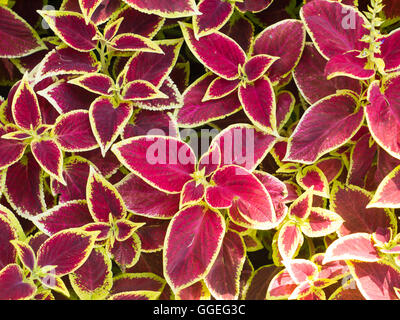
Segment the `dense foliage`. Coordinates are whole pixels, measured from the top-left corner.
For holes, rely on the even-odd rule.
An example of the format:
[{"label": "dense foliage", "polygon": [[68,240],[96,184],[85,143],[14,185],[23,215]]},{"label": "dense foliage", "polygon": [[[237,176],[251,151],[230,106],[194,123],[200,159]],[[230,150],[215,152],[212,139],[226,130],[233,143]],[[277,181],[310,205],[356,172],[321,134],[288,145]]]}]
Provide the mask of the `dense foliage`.
[{"label": "dense foliage", "polygon": [[394,299],[400,299],[400,237],[397,223],[400,205],[400,6],[398,0],[303,0],[84,0],[44,1],[0,0],[0,90],[4,97],[0,101],[0,299],[95,299],[99,300],[252,299]]}]

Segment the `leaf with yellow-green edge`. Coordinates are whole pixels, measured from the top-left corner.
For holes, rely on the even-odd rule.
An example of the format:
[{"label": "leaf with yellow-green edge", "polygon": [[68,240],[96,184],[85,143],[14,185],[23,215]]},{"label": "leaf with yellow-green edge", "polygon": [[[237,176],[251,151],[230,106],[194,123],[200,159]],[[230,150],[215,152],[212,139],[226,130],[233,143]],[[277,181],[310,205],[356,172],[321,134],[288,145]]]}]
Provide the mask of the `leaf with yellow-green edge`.
[{"label": "leaf with yellow-green edge", "polygon": [[124,87],[121,93],[123,100],[137,101],[157,99],[165,99],[169,97],[157,88],[150,82],[145,80],[135,80],[127,83]]},{"label": "leaf with yellow-green edge", "polygon": [[44,288],[47,288],[62,294],[68,298],[70,297],[70,295],[69,291],[61,277],[55,276],[50,270],[50,273],[40,278],[39,279],[40,283],[42,284]]},{"label": "leaf with yellow-green edge", "polygon": [[398,94],[400,86],[400,75],[397,73],[393,73],[390,77],[389,75],[383,85],[377,80],[371,83],[368,89],[368,101],[370,102],[364,109],[369,130],[373,138],[379,145],[381,147],[393,157],[400,160],[399,135],[400,129],[399,120],[400,122],[399,108],[399,98]]},{"label": "leaf with yellow-green edge", "polygon": [[381,259],[378,249],[376,248],[371,234],[359,232],[357,233],[349,234],[339,238],[329,245],[324,255],[323,264],[328,263],[333,261],[344,260],[353,260],[369,262],[375,262]]},{"label": "leaf with yellow-green edge", "polygon": [[246,257],[246,253],[244,241],[240,235],[234,231],[228,230],[225,234],[220,251],[210,270],[205,278],[205,282],[213,297],[219,300],[233,300],[238,299],[240,292],[240,276]]},{"label": "leaf with yellow-green edge", "polygon": [[179,209],[179,204],[180,194],[168,194],[153,187],[134,174],[132,173],[126,176],[120,181],[115,186],[123,199],[127,209],[136,215],[140,215],[151,218],[164,219],[171,219]]},{"label": "leaf with yellow-green edge", "polygon": [[374,208],[372,207],[381,208],[400,208],[400,197],[399,180],[399,176],[400,166],[397,166],[381,181],[371,201],[368,203],[367,208]]},{"label": "leaf with yellow-green edge", "polygon": [[63,177],[63,154],[58,143],[51,139],[42,139],[40,140],[33,140],[30,145],[32,153],[36,160],[44,171],[49,174],[51,178],[55,179],[61,183],[61,184],[66,185],[66,183]]},{"label": "leaf with yellow-green edge", "polygon": [[370,142],[372,136],[368,133],[362,136],[354,145],[351,150],[350,157],[350,162],[346,182],[348,184],[356,185],[362,187],[365,185],[365,179],[368,171],[372,165],[376,155],[377,151],[377,146],[375,143],[371,145]]},{"label": "leaf with yellow-green edge", "polygon": [[20,241],[15,239],[10,241],[11,243],[14,247],[16,249],[17,255],[19,259],[25,267],[32,271],[35,269],[36,265],[36,255],[32,248],[25,242]]},{"label": "leaf with yellow-green edge", "polygon": [[96,72],[100,71],[102,65],[98,61],[94,52],[81,52],[62,44],[48,53],[42,60],[38,66],[37,74],[35,75],[36,79],[41,79],[58,75],[73,74],[82,74]]},{"label": "leaf with yellow-green edge", "polygon": [[93,249],[85,263],[78,269],[72,273],[69,274],[69,278],[71,285],[75,292],[81,300],[103,300],[108,294],[113,284],[112,264],[104,248],[99,247],[94,249]]},{"label": "leaf with yellow-green edge", "polygon": [[215,100],[220,99],[229,95],[237,90],[240,84],[240,80],[239,79],[229,80],[219,77],[217,77],[211,82],[206,91],[202,100],[202,102],[206,102],[210,100]]},{"label": "leaf with yellow-green edge", "polygon": [[116,235],[115,237],[117,241],[124,241],[126,240],[133,235],[133,233],[137,231],[140,227],[144,226],[147,223],[137,223],[127,219],[120,219],[114,223],[117,230]]},{"label": "leaf with yellow-green edge", "polygon": [[217,170],[211,177],[211,185],[207,187],[206,192],[205,200],[211,207],[220,209],[224,208],[229,209],[236,208],[239,214],[245,220],[255,229],[267,230],[275,227],[278,222],[272,200],[265,186],[249,171],[242,167],[235,165],[227,165]]},{"label": "leaf with yellow-green edge", "polygon": [[100,6],[103,1],[104,0],[79,0],[79,5],[84,16],[87,25],[91,19],[92,16],[96,9]]},{"label": "leaf with yellow-green edge", "polygon": [[94,100],[89,109],[89,119],[93,134],[100,147],[101,153],[103,157],[121,133],[128,122],[133,112],[132,103],[126,102],[117,103],[111,98],[101,96],[95,100]]},{"label": "leaf with yellow-green edge", "polygon": [[25,278],[23,271],[19,265],[13,263],[9,264],[0,270],[0,300],[28,300],[32,298],[35,294],[37,289],[33,281]]},{"label": "leaf with yellow-green edge", "polygon": [[44,177],[40,166],[31,153],[27,153],[22,158],[7,169],[4,191],[4,195],[12,209],[21,216],[29,219],[36,215],[46,210],[46,205],[44,193]]},{"label": "leaf with yellow-green edge", "polygon": [[162,50],[157,44],[157,43],[143,36],[137,34],[127,33],[123,33],[115,36],[109,43],[109,47],[116,51],[121,52],[129,52],[133,51],[146,52],[150,52],[163,54]]},{"label": "leaf with yellow-green edge", "polygon": [[292,93],[290,91],[282,90],[277,94],[276,99],[276,115],[277,131],[279,132],[289,120],[292,113],[294,109],[296,103],[296,99]]},{"label": "leaf with yellow-green edge", "polygon": [[159,88],[168,76],[177,61],[180,50],[184,42],[184,38],[180,38],[174,39],[159,40],[154,42],[162,49],[163,54],[148,52],[140,52],[133,54],[126,64],[122,74],[124,74],[124,83],[128,83],[137,80],[141,80],[148,81],[157,88]]},{"label": "leaf with yellow-green edge", "polygon": [[[111,18],[109,22],[106,26],[114,23],[122,18],[123,19],[118,28],[118,33],[132,33],[140,35],[150,39],[152,39],[162,27],[166,19],[154,14],[148,14],[135,9],[135,8],[128,6],[122,6],[122,7],[114,11]],[[140,23],[132,23],[132,21],[140,21]]]},{"label": "leaf with yellow-green edge", "polygon": [[191,147],[179,139],[172,137],[149,135],[147,136],[141,136],[130,138],[114,144],[111,150],[115,154],[122,164],[126,166],[131,171],[140,177],[152,186],[162,191],[169,193],[180,193],[184,184],[188,181],[193,179],[191,175],[195,172],[196,157]]},{"label": "leaf with yellow-green edge", "polygon": [[[73,200],[61,203],[44,212],[39,214],[31,219],[31,220],[39,230],[49,236],[63,230],[82,227],[93,221],[92,217],[89,211],[86,200]],[[86,186],[86,180],[85,183]]]},{"label": "leaf with yellow-green edge", "polygon": [[372,262],[350,261],[348,263],[351,273],[355,280],[358,288],[366,300],[398,300],[398,289],[400,286],[400,273],[397,267],[383,261]]},{"label": "leaf with yellow-green edge", "polygon": [[9,209],[0,204],[0,217],[4,217],[10,224],[10,225],[15,231],[17,235],[19,240],[23,241],[27,238],[26,237],[25,233],[22,227],[20,222],[14,213]]},{"label": "leaf with yellow-green edge", "polygon": [[266,297],[267,300],[277,300],[288,299],[297,286],[297,283],[293,280],[288,271],[284,269],[274,276],[270,282],[268,286]]},{"label": "leaf with yellow-green edge", "polygon": [[68,83],[74,84],[79,86],[87,90],[97,94],[109,96],[113,95],[112,90],[114,86],[114,80],[110,77],[104,74],[98,73],[88,73],[90,74],[85,74],[79,77],[69,80]]},{"label": "leaf with yellow-green edge", "polygon": [[253,124],[261,130],[270,134],[277,135],[276,120],[276,99],[272,84],[268,77],[264,76],[253,82],[239,86],[238,92],[238,96],[244,111]]},{"label": "leaf with yellow-green edge", "polygon": [[342,172],[344,167],[345,167],[341,159],[333,157],[324,157],[317,161],[315,165],[321,170],[327,179],[329,184],[330,184],[336,180],[340,176]]},{"label": "leaf with yellow-green edge", "polygon": [[196,37],[200,38],[200,37],[208,35],[214,32],[219,30],[230,18],[235,9],[234,3],[218,0],[201,0],[198,5],[198,10],[202,13],[199,15],[195,15],[192,20],[193,24],[193,27]]},{"label": "leaf with yellow-green edge", "polygon": [[336,181],[332,186],[329,210],[335,212],[341,216],[344,222],[337,232],[340,237],[348,234],[360,232],[371,233],[371,234],[375,232],[380,228],[386,229],[390,227],[395,232],[397,232],[397,219],[392,210],[385,208],[367,208],[368,205],[372,199],[371,193],[366,190],[359,187],[350,185],[346,186]]},{"label": "leaf with yellow-green edge", "polygon": [[74,152],[89,151],[97,148],[98,146],[97,142],[92,132],[89,116],[89,112],[86,110],[75,110],[60,115],[57,119],[51,133],[53,135],[63,151]]},{"label": "leaf with yellow-green edge", "polygon": [[205,194],[205,187],[202,183],[198,184],[196,180],[191,180],[187,182],[186,182],[183,187],[181,192],[180,203],[179,207],[182,208],[186,206],[195,204],[201,201],[203,198]]},{"label": "leaf with yellow-green edge", "polygon": [[242,235],[245,246],[247,252],[254,252],[263,249],[264,247],[261,241],[257,236],[257,230],[253,230],[255,229],[251,230]]},{"label": "leaf with yellow-green edge", "polygon": [[0,231],[1,229],[0,238],[1,247],[0,254],[0,269],[2,269],[8,265],[14,263],[16,263],[17,251],[13,245],[11,241],[19,239],[16,232],[7,218],[1,215],[0,216]]},{"label": "leaf with yellow-green edge", "polygon": [[254,41],[253,55],[265,54],[270,56],[279,57],[268,70],[266,74],[273,84],[274,85],[278,84],[280,80],[288,76],[297,65],[302,55],[305,46],[306,32],[304,25],[301,21],[293,19],[285,19],[265,28],[262,32],[258,34]]},{"label": "leaf with yellow-green edge", "polygon": [[221,167],[227,165],[238,165],[243,167],[252,172],[263,160],[276,142],[277,137],[260,130],[251,124],[243,123],[238,123],[230,125],[218,133],[213,139],[210,146],[218,145],[221,152]]},{"label": "leaf with yellow-green edge", "polygon": [[13,58],[27,56],[39,51],[46,49],[46,45],[40,38],[36,31],[20,16],[7,7],[7,1],[5,4],[0,6],[0,14],[1,24],[3,27],[0,32],[0,36],[1,40],[0,45],[0,58]]},{"label": "leaf with yellow-green edge", "polygon": [[296,179],[297,183],[305,190],[309,189],[309,188],[313,187],[313,193],[319,196],[329,198],[329,184],[327,179],[323,172],[315,165],[307,166],[297,172]]},{"label": "leaf with yellow-green edge", "polygon": [[51,179],[50,184],[51,191],[54,196],[58,195],[58,199],[59,203],[64,203],[68,201],[86,199],[86,182],[89,174],[90,166],[93,165],[90,161],[80,156],[73,156],[64,158],[63,165],[63,177],[67,185],[62,184],[55,179]]},{"label": "leaf with yellow-green edge", "polygon": [[89,21],[86,23],[84,16],[80,13],[68,11],[46,10],[39,10],[38,12],[44,19],[59,38],[68,45],[74,49],[83,52],[87,52],[95,49],[98,41],[93,39],[97,32],[97,27],[93,22]]},{"label": "leaf with yellow-green edge", "polygon": [[246,58],[246,54],[234,40],[222,33],[218,31],[206,36],[201,37],[200,39],[196,39],[192,26],[186,23],[179,22],[186,43],[189,47],[191,51],[199,61],[201,61],[204,65],[206,67],[219,76],[227,80],[233,80],[239,78],[239,66],[244,65]]},{"label": "leaf with yellow-green edge", "polygon": [[218,78],[211,73],[206,73],[197,79],[191,84],[186,89],[183,93],[183,107],[178,110],[176,116],[179,126],[185,128],[191,128],[200,126],[211,121],[222,119],[237,112],[242,108],[236,92],[234,92],[218,100],[213,100],[203,101],[204,96],[212,82]]},{"label": "leaf with yellow-green edge", "polygon": [[18,85],[13,99],[11,108],[12,110],[12,115],[15,123],[20,129],[31,130],[37,129],[42,123],[42,118],[40,110],[39,105],[38,99],[33,89],[25,77],[24,77]]},{"label": "leaf with yellow-green edge", "polygon": [[89,210],[95,222],[109,222],[109,217],[110,213],[113,219],[120,219],[125,217],[127,212],[125,204],[121,196],[114,186],[109,182],[100,174],[98,173],[91,167],[87,182],[86,195]]},{"label": "leaf with yellow-green edge", "polygon": [[300,227],[302,232],[309,237],[322,237],[328,234],[336,232],[344,222],[340,215],[332,211],[327,210],[322,208],[312,208],[309,215],[304,222]]},{"label": "leaf with yellow-green edge", "polygon": [[[177,213],[170,222],[165,239],[163,254],[164,265],[164,276],[173,291],[178,291],[193,284],[207,275],[215,262],[223,242],[223,238],[225,231],[225,221],[220,213],[202,205],[195,205],[184,209]],[[204,248],[204,243],[208,244]]]},{"label": "leaf with yellow-green edge", "polygon": [[50,266],[56,266],[52,271],[52,274],[59,277],[75,271],[86,261],[94,247],[98,232],[87,232],[76,228],[60,231],[53,235],[42,244],[38,250],[37,255],[37,266],[40,268],[44,268]]},{"label": "leaf with yellow-green edge", "polygon": [[138,290],[140,291],[133,291],[118,293],[108,297],[107,300],[156,300],[160,297],[160,292],[148,291],[142,291]]},{"label": "leaf with yellow-green edge", "polygon": [[323,155],[343,145],[352,138],[363,124],[364,114],[363,108],[359,108],[358,99],[355,94],[349,91],[343,92],[331,95],[320,100],[315,103],[306,110],[288,141],[287,151],[283,161],[287,161],[298,162],[306,164],[312,164]]},{"label": "leaf with yellow-green edge", "polygon": [[279,270],[279,268],[273,264],[272,264],[262,266],[253,272],[247,282],[247,287],[242,295],[242,300],[265,300],[269,283]]},{"label": "leaf with yellow-green edge", "polygon": [[109,294],[115,294],[125,292],[144,290],[158,292],[162,292],[165,286],[166,282],[163,278],[153,273],[147,272],[141,273],[124,273],[113,277],[113,284]]},{"label": "leaf with yellow-green edge", "polygon": [[211,296],[211,294],[206,285],[203,279],[191,285],[176,292],[175,293],[175,299],[178,300],[210,300]]},{"label": "leaf with yellow-green edge", "polygon": [[296,224],[291,221],[288,221],[281,226],[278,232],[277,244],[280,255],[282,260],[289,259],[293,259],[298,253],[303,243],[304,238],[300,229]]},{"label": "leaf with yellow-green edge", "polygon": [[115,241],[113,245],[109,250],[110,253],[116,263],[122,268],[129,268],[135,265],[139,260],[141,253],[141,242],[140,238],[137,233],[133,233],[131,237],[124,241]]},{"label": "leaf with yellow-green edge", "polygon": [[299,220],[303,220],[308,218],[310,214],[313,202],[313,187],[306,189],[306,192],[305,192],[292,202],[288,210],[288,217],[290,217]]},{"label": "leaf with yellow-green edge", "polygon": [[328,60],[337,55],[342,54],[351,50],[361,50],[367,47],[367,43],[359,41],[363,35],[369,35],[369,31],[364,26],[369,24],[366,17],[354,7],[333,1],[313,1],[303,6],[300,11],[300,18],[304,23],[308,33],[316,46],[319,52]]},{"label": "leaf with yellow-green edge", "polygon": [[191,16],[199,14],[196,4],[194,0],[176,0],[172,2],[167,0],[122,0],[129,5],[138,10],[148,14],[155,14],[167,18],[178,18]]},{"label": "leaf with yellow-green edge", "polygon": [[20,160],[24,153],[27,146],[23,141],[6,139],[9,134],[13,135],[17,130],[16,126],[11,125],[0,126],[0,170],[2,170],[2,177],[1,181],[4,181],[5,173],[4,169],[10,166]]}]

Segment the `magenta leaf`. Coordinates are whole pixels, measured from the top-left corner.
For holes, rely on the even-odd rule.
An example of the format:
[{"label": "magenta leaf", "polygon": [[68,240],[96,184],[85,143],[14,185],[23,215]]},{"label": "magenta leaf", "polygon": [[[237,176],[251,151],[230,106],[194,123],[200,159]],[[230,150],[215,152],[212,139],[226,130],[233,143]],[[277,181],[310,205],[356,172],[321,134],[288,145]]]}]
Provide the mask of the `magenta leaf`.
[{"label": "magenta leaf", "polygon": [[[178,290],[186,287],[194,283],[207,275],[219,252],[223,241],[223,236],[225,232],[225,224],[222,216],[217,212],[206,208],[200,205],[196,205],[182,210],[174,216],[169,225],[165,241],[165,248],[163,252],[164,264],[164,274],[167,281],[173,290]],[[208,244],[204,248],[204,243]]]},{"label": "magenta leaf", "polygon": [[235,124],[230,126],[229,126],[220,132],[212,141],[211,146],[218,145],[221,153],[221,166],[233,164],[241,166],[251,171],[256,168],[258,164],[262,161],[268,152],[270,151],[276,140],[276,137],[256,129],[254,126],[246,124]]},{"label": "magenta leaf", "polygon": [[313,1],[304,5],[300,11],[300,16],[305,24],[314,43],[321,54],[328,59],[351,50],[361,50],[367,45],[359,40],[364,36],[370,32],[362,25],[366,24],[366,18],[357,10],[353,7],[344,5],[338,2],[323,1]]},{"label": "magenta leaf", "polygon": [[146,13],[155,14],[168,18],[175,18],[191,16],[197,14],[199,14],[194,0],[177,0],[172,2],[165,0],[152,1],[140,0],[124,0],[127,4],[138,10]]},{"label": "magenta leaf", "polygon": [[65,182],[65,185],[54,179],[51,180],[51,189],[54,194],[59,194],[59,203],[63,203],[72,200],[78,200],[86,198],[86,183],[89,173],[90,167],[90,163],[85,159],[81,157],[77,156],[72,156],[64,159],[63,168],[63,178]]},{"label": "magenta leaf", "polygon": [[368,59],[358,57],[360,52],[355,50],[353,51],[349,51],[343,54],[336,55],[336,56],[329,60],[330,61],[326,64],[325,71],[328,80],[334,77],[339,76],[344,76],[352,78],[361,80],[365,80],[369,79],[375,75],[375,70],[367,68]]},{"label": "magenta leaf", "polygon": [[360,291],[366,300],[398,300],[398,295],[395,289],[400,287],[400,274],[397,268],[383,262],[368,262],[350,261],[349,267]]},{"label": "magenta leaf", "polygon": [[80,77],[71,80],[68,82],[82,87],[91,92],[98,94],[107,96],[112,94],[112,90],[114,85],[113,79],[106,75],[98,73],[92,74],[86,74]]},{"label": "magenta leaf", "polygon": [[12,140],[3,138],[2,136],[15,132],[16,128],[12,126],[4,126],[0,128],[0,170],[8,167],[18,161],[23,155],[27,145],[20,141],[16,140]]},{"label": "magenta leaf", "polygon": [[267,73],[270,80],[275,84],[281,79],[287,76],[296,66],[302,54],[304,48],[306,32],[303,24],[297,20],[287,19],[270,26],[263,30],[256,38],[254,44],[254,55],[264,54],[280,58],[272,64]]},{"label": "magenta leaf", "polygon": [[93,39],[96,35],[97,29],[94,23],[90,21],[86,25],[85,19],[81,14],[74,12],[51,10],[53,11],[45,11],[39,10],[38,12],[44,19],[57,36],[68,45],[74,49],[80,51],[85,52],[93,50],[97,46],[97,41]]},{"label": "magenta leaf", "polygon": [[[294,161],[309,164],[313,163],[324,154],[344,144],[355,134],[362,124],[363,118],[363,109],[356,110],[357,103],[354,96],[348,92],[340,94],[332,95],[320,100],[309,108],[303,116],[289,140],[288,149],[284,161]],[[319,123],[324,123],[324,126],[320,126]]]},{"label": "magenta leaf", "polygon": [[271,82],[267,77],[259,79],[252,83],[248,83],[244,86],[240,86],[239,89],[238,94],[244,110],[247,115],[254,124],[256,126],[262,130],[269,133],[274,133],[276,130],[276,119],[275,115],[276,111],[276,105],[275,96]]},{"label": "magenta leaf", "polygon": [[100,70],[100,64],[97,60],[95,55],[90,52],[81,52],[69,47],[60,46],[48,53],[43,59],[40,63],[40,65],[37,77],[43,78],[48,77],[59,75],[70,74],[82,74],[96,72]]},{"label": "magenta leaf", "polygon": [[87,182],[87,187],[86,191],[89,210],[94,220],[98,222],[109,222],[109,215],[111,215],[114,220],[124,218],[126,214],[126,208],[123,200],[121,196],[113,185],[105,179],[102,175],[98,173],[91,167],[91,168]]},{"label": "magenta leaf", "polygon": [[214,75],[207,73],[196,80],[187,88],[183,94],[183,107],[178,110],[177,119],[178,124],[183,127],[196,127],[211,121],[224,118],[240,110],[241,105],[236,92],[229,94],[221,99],[204,101],[203,99],[206,91],[213,81],[217,79]]},{"label": "magenta leaf", "polygon": [[137,214],[152,218],[172,218],[179,209],[179,204],[180,194],[167,194],[153,187],[134,174],[129,174],[115,186],[117,190],[120,194],[128,210]]},{"label": "magenta leaf", "polygon": [[32,154],[27,154],[7,169],[4,194],[11,207],[21,216],[29,218],[41,213],[46,210],[46,206],[44,198],[43,187],[43,180],[41,168],[34,158]]},{"label": "magenta leaf", "polygon": [[320,54],[312,43],[306,43],[304,51],[298,64],[293,73],[294,79],[299,90],[308,103],[313,104],[325,97],[334,94],[338,90],[348,89],[358,94],[361,94],[361,86],[359,80],[339,76],[327,81],[325,73],[325,69],[327,62]]},{"label": "magenta leaf", "polygon": [[24,278],[23,270],[16,264],[10,264],[3,268],[0,272],[0,300],[27,300],[33,297],[36,292],[36,287],[32,281],[26,280]]},{"label": "magenta leaf", "polygon": [[104,97],[98,97],[92,104],[89,110],[89,117],[93,133],[100,147],[103,157],[107,151],[118,137],[129,120],[132,114],[132,106],[128,103],[121,103],[116,106],[112,99]]},{"label": "magenta leaf", "polygon": [[219,0],[201,0],[198,6],[198,10],[202,13],[193,17],[193,27],[197,36],[200,37],[211,34],[215,31],[219,30],[229,19],[234,11],[234,5],[235,4]]},{"label": "magenta leaf", "polygon": [[60,231],[72,228],[77,228],[82,227],[94,221],[89,211],[86,200],[73,200],[58,205],[36,216],[32,220],[37,227],[43,232],[48,235],[52,235]]},{"label": "magenta leaf", "polygon": [[93,248],[98,233],[92,233],[80,230],[81,229],[70,229],[61,231],[55,234],[45,241],[40,247],[37,253],[37,264],[40,269],[46,266],[55,266],[55,270],[52,270],[53,274],[57,276],[62,276],[77,270],[88,258]]},{"label": "magenta leaf", "polygon": [[217,257],[205,279],[207,287],[215,298],[226,300],[231,300],[235,299],[239,296],[240,280],[240,272],[243,267],[245,260],[245,247],[241,236],[236,232],[228,230],[225,234],[221,248]]},{"label": "magenta leaf", "polygon": [[215,172],[211,178],[212,185],[206,189],[206,200],[213,208],[229,208],[236,205],[240,215],[257,229],[264,229],[268,230],[274,226],[276,222],[276,216],[271,198],[268,192],[258,179],[252,174],[244,168],[234,165],[230,165],[221,168]]},{"label": "magenta leaf", "polygon": [[237,79],[239,77],[238,70],[239,66],[244,64],[246,59],[246,55],[239,45],[233,40],[224,34],[217,31],[209,35],[196,39],[192,28],[189,24],[180,23],[181,28],[186,42],[194,55],[208,68],[216,74],[227,80]]},{"label": "magenta leaf", "polygon": [[1,28],[0,35],[1,40],[0,45],[0,58],[11,58],[27,56],[41,50],[46,49],[46,46],[34,29],[20,16],[6,6],[0,6],[0,23],[3,27]]},{"label": "magenta leaf", "polygon": [[1,246],[0,253],[0,268],[3,269],[8,265],[16,262],[16,251],[10,241],[15,240],[19,237],[18,236],[15,230],[12,226],[8,219],[2,215],[0,215],[0,242]]},{"label": "magenta leaf", "polygon": [[378,81],[372,82],[369,88],[368,97],[370,104],[367,105],[365,109],[366,118],[371,134],[376,142],[387,152],[393,157],[400,159],[400,149],[398,143],[398,135],[396,134],[400,129],[399,122],[400,124],[399,101],[398,92],[400,84],[400,77],[394,76],[387,80],[383,89],[381,86]]},{"label": "magenta leaf", "polygon": [[372,199],[371,194],[362,188],[354,186],[345,186],[338,183],[333,187],[331,198],[330,210],[335,212],[341,216],[344,222],[338,231],[338,235],[342,236],[357,232],[372,233],[376,232],[380,228],[386,228],[395,226],[395,218],[393,214],[389,209],[377,208],[367,208],[367,206]]},{"label": "magenta leaf", "polygon": [[37,129],[42,123],[42,119],[40,111],[39,106],[38,100],[35,93],[31,87],[24,78],[20,83],[16,91],[13,99],[12,108],[12,112],[14,120],[16,125],[22,129],[31,130]]},{"label": "magenta leaf", "polygon": [[89,112],[85,110],[76,110],[60,115],[52,131],[56,139],[62,150],[72,152],[86,151],[94,149],[98,147],[98,145],[92,131],[89,118]]},{"label": "magenta leaf", "polygon": [[125,79],[127,83],[137,80],[141,80],[148,81],[157,88],[164,82],[177,60],[180,49],[183,43],[183,39],[171,39],[167,40],[161,40],[156,42],[164,54],[148,52],[140,52],[133,55],[126,65],[127,70],[126,72]]},{"label": "magenta leaf", "polygon": [[40,165],[42,169],[46,172],[53,178],[65,185],[66,183],[63,177],[63,157],[62,152],[56,142],[52,140],[42,140],[38,141],[32,141],[31,146],[32,153],[37,161]]},{"label": "magenta leaf", "polygon": [[139,136],[119,142],[113,145],[112,150],[121,162],[124,165],[131,171],[139,176],[156,188],[169,193],[179,193],[186,182],[192,179],[191,174],[194,174],[196,160],[194,152],[188,145],[176,138],[157,136]]},{"label": "magenta leaf", "polygon": [[84,300],[93,299],[104,299],[107,295],[113,284],[112,282],[111,261],[104,249],[96,248],[91,253],[83,265],[78,269],[69,275],[70,282],[74,290],[80,299]]}]

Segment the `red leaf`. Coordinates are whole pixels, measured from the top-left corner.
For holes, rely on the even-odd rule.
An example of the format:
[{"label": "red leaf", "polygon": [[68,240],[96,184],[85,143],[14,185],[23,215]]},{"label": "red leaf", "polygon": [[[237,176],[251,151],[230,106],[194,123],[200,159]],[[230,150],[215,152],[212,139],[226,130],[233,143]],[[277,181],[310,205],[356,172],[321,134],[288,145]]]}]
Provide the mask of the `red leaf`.
[{"label": "red leaf", "polygon": [[[164,274],[167,281],[173,290],[178,290],[186,287],[194,283],[204,277],[208,273],[220,250],[225,230],[225,224],[222,216],[217,212],[211,210],[199,205],[184,209],[176,214],[169,224],[165,241],[165,248],[163,252],[164,258]],[[207,242],[207,246],[203,245]]]}]

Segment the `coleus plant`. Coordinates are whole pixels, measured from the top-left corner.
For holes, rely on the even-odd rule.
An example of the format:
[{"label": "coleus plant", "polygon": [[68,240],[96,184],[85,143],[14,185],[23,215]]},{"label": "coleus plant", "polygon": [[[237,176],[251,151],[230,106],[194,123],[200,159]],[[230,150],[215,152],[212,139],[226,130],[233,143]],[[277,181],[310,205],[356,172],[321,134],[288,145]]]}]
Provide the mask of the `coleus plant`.
[{"label": "coleus plant", "polygon": [[[0,161],[0,299],[182,300],[187,299],[249,300],[256,299],[343,300],[347,299],[400,300],[400,242],[397,223],[400,205],[399,94],[400,90],[399,25],[400,13],[391,0],[314,0],[294,1],[251,0],[231,1],[209,0],[146,1],[134,0],[63,0],[60,4],[35,0],[29,5],[5,0],[0,3],[0,91]],[[48,11],[44,4],[55,5]]]}]

